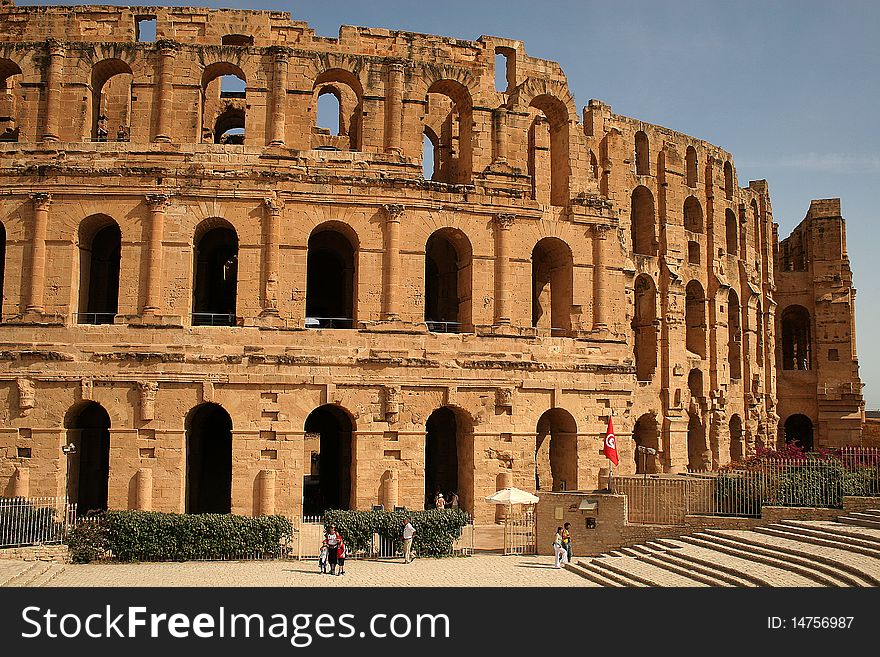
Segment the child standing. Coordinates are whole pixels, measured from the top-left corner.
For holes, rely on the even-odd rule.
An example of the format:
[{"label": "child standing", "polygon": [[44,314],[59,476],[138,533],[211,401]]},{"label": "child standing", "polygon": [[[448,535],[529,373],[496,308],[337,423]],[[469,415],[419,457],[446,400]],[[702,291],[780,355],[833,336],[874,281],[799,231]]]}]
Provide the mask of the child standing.
[{"label": "child standing", "polygon": [[337,559],[339,570],[338,575],[345,575],[344,566],[344,562],[347,555],[347,549],[343,541],[340,537],[337,547]]},{"label": "child standing", "polygon": [[321,574],[327,574],[328,548],[326,540],[322,544],[319,554],[319,570]]}]

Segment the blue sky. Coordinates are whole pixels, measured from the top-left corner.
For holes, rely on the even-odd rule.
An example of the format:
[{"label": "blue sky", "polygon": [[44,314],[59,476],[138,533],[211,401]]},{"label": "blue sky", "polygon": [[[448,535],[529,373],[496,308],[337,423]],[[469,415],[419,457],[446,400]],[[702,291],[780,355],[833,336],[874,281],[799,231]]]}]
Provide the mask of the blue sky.
[{"label": "blue sky", "polygon": [[[472,39],[484,34],[521,39],[529,55],[558,61],[566,73],[579,109],[593,97],[608,102],[615,112],[668,127],[712,142],[733,154],[740,183],[763,178],[769,181],[774,214],[782,238],[803,219],[812,198],[840,197],[847,226],[848,247],[857,291],[857,331],[860,368],[868,409],[880,409],[880,340],[875,340],[880,321],[880,265],[873,248],[880,243],[880,219],[871,195],[880,191],[880,10],[880,2],[792,0],[719,2],[675,1],[635,1],[437,0],[422,2],[408,0],[252,2],[161,2],[162,5],[227,7],[289,11],[294,19],[307,21],[321,36],[337,36],[340,24],[383,27]],[[22,4],[73,4],[69,2],[18,2]]]}]

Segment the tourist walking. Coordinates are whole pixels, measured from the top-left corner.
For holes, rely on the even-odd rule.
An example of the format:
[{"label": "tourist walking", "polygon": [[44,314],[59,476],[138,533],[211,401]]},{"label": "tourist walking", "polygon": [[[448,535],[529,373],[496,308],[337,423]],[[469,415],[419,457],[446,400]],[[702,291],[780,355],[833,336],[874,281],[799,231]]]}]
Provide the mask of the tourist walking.
[{"label": "tourist walking", "polygon": [[561,568],[562,564],[567,562],[567,553],[562,544],[562,534],[563,528],[561,526],[557,528],[552,546],[553,546],[555,557],[555,568],[557,569]]},{"label": "tourist walking", "polygon": [[330,574],[335,576],[338,562],[338,546],[342,541],[342,537],[336,530],[334,525],[330,525],[327,533],[325,536],[328,548],[328,560],[330,568]]},{"label": "tourist walking", "polygon": [[455,491],[451,495],[449,503],[450,508],[457,509],[459,508],[459,497]]},{"label": "tourist walking", "polygon": [[565,522],[563,527],[562,536],[562,545],[566,552],[567,559],[569,563],[572,561],[572,554],[571,525],[569,522]]},{"label": "tourist walking", "polygon": [[438,509],[445,509],[445,501],[444,497],[442,493],[437,493],[435,500],[435,507]]},{"label": "tourist walking", "polygon": [[404,558],[404,563],[412,563],[412,546],[413,538],[416,532],[416,531],[411,522],[410,518],[407,517],[405,523],[402,534]]},{"label": "tourist walking", "polygon": [[328,556],[329,552],[326,540],[325,539],[322,543],[319,554],[319,570],[322,575],[327,573],[328,560]]},{"label": "tourist walking", "polygon": [[337,548],[338,575],[341,576],[345,574],[344,565],[345,559],[347,555],[347,548],[344,543],[340,536]]}]

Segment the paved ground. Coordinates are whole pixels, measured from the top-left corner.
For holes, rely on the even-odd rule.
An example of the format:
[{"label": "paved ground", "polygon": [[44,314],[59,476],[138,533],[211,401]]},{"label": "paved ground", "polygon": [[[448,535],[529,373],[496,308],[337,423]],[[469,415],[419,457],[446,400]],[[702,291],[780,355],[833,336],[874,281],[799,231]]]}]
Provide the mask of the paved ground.
[{"label": "paved ground", "polygon": [[33,562],[0,562],[0,585],[13,586],[172,586],[339,587],[418,586],[463,587],[481,586],[518,587],[572,586],[587,587],[597,585],[569,571],[553,569],[553,557],[479,555],[471,557],[436,559],[419,559],[408,565],[399,561],[348,561],[345,576],[320,575],[315,561],[251,562],[201,562],[146,564],[120,564],[54,565],[53,570],[43,571],[47,564],[37,565]]}]

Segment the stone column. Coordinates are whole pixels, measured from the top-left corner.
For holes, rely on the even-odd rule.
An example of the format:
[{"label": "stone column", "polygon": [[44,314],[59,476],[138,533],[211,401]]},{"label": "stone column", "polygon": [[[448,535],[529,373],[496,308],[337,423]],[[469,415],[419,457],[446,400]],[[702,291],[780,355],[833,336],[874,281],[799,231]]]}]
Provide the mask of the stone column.
[{"label": "stone column", "polygon": [[34,206],[34,229],[31,250],[31,268],[26,312],[43,314],[44,310],[44,300],[46,257],[46,241],[49,209],[51,202],[51,195],[47,193],[35,193],[30,196]]},{"label": "stone column", "polygon": [[258,488],[259,492],[258,507],[258,513],[261,515],[275,515],[276,474],[276,470],[261,470],[258,476],[259,478]]},{"label": "stone column", "polygon": [[277,46],[270,48],[274,58],[274,66],[272,92],[272,110],[271,119],[270,146],[284,146],[285,140],[288,73],[290,49],[285,47]]},{"label": "stone column", "polygon": [[142,315],[161,315],[161,297],[163,250],[164,224],[169,197],[161,194],[146,195],[147,203],[150,207],[151,214],[148,250],[148,263],[146,275],[146,296]]},{"label": "stone column", "polygon": [[610,227],[602,225],[593,225],[593,232],[593,330],[607,330],[608,324],[606,305],[609,299],[608,288],[608,274],[606,264],[607,236]]},{"label": "stone column", "polygon": [[494,109],[493,114],[494,142],[495,150],[493,163],[507,163],[508,159],[507,111],[504,107]]},{"label": "stone column", "polygon": [[515,215],[508,213],[498,213],[494,218],[496,229],[495,233],[496,241],[495,266],[495,325],[509,325],[511,321],[509,298],[510,280],[510,231],[515,219]]},{"label": "stone column", "polygon": [[20,465],[15,468],[13,475],[12,490],[12,497],[15,498],[19,497],[24,498],[29,498],[29,468],[26,466]]},{"label": "stone column", "polygon": [[[512,487],[512,472],[507,471],[496,474],[496,491],[500,491],[506,488]],[[507,505],[497,504],[499,505],[495,505],[495,522],[504,522],[508,517],[508,512],[509,510]]]},{"label": "stone column", "polygon": [[158,104],[157,131],[154,141],[159,142],[171,142],[171,130],[173,115],[173,79],[175,64],[175,58],[178,44],[171,41],[164,40],[157,42],[159,56],[158,79]]},{"label": "stone column", "polygon": [[135,509],[143,511],[152,511],[153,484],[152,469],[148,468],[141,468],[137,471],[136,478],[136,490]]},{"label": "stone column", "polygon": [[383,208],[386,214],[385,229],[385,244],[383,266],[383,319],[390,321],[399,320],[399,295],[400,257],[400,221],[405,209],[403,205],[384,205]]},{"label": "stone column", "polygon": [[391,63],[388,70],[388,84],[385,101],[387,127],[385,152],[397,154],[401,154],[401,134],[404,67],[399,63]]},{"label": "stone column", "polygon": [[59,126],[61,111],[61,83],[63,71],[65,51],[63,45],[57,39],[49,39],[47,43],[48,55],[48,61],[45,75],[46,93],[46,108],[45,129],[42,141],[53,142],[59,141]]},{"label": "stone column", "polygon": [[264,215],[265,223],[264,261],[265,270],[263,294],[263,304],[262,315],[278,315],[278,302],[277,297],[279,278],[279,254],[281,211],[284,205],[283,201],[275,198],[265,198],[264,203],[266,211]]},{"label": "stone column", "polygon": [[383,478],[382,487],[382,496],[381,501],[386,511],[393,511],[394,507],[399,506],[399,476],[397,470],[387,470]]}]

